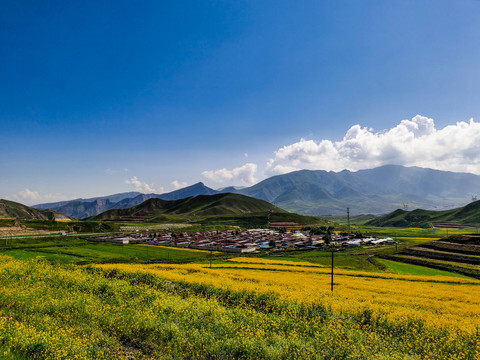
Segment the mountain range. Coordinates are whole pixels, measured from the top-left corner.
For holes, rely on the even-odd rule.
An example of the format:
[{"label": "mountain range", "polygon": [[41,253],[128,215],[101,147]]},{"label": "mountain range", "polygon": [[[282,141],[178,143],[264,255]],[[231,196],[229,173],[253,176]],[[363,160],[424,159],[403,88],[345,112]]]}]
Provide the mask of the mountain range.
[{"label": "mountain range", "polygon": [[123,193],[104,197],[35,205],[36,209],[51,209],[80,219],[94,216],[111,209],[124,209],[140,204],[146,200],[153,198],[168,200],[175,200],[198,195],[210,195],[229,192],[241,194],[267,201],[288,211],[306,215],[344,215],[348,207],[351,214],[385,214],[400,208],[439,210],[455,208],[469,203],[474,195],[480,193],[480,176],[467,173],[459,173],[415,167],[406,167],[394,165],[387,165],[381,167],[353,172],[346,170],[338,172],[318,170],[302,170],[268,178],[250,187],[242,188],[229,187],[218,190],[211,189],[201,182],[169,193],[159,194]]},{"label": "mountain range", "polygon": [[198,195],[213,195],[220,192],[205,186],[202,182],[177,190],[168,193],[160,194],[145,194],[137,192],[132,192],[122,193],[101,197],[85,199],[77,199],[69,201],[65,201],[54,203],[49,203],[34,205],[33,208],[45,210],[46,209],[53,209],[59,212],[79,219],[83,219],[94,216],[111,209],[126,209],[140,204],[151,198],[157,198],[165,200],[176,200]]}]

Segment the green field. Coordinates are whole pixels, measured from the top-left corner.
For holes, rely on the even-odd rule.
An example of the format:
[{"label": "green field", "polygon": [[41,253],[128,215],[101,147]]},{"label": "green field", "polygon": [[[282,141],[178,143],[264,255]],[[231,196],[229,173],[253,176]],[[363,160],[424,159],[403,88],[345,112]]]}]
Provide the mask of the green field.
[{"label": "green field", "polygon": [[[166,248],[154,246],[132,245],[123,245],[108,243],[95,243],[87,241],[84,237],[79,238],[73,237],[44,237],[14,238],[0,240],[0,252],[19,258],[24,258],[40,257],[54,262],[84,264],[93,263],[125,263],[186,262],[205,261],[210,259],[210,253],[189,252],[172,248]],[[377,260],[373,255],[393,255],[407,246],[420,244],[439,237],[443,234],[441,229],[429,229],[409,228],[405,229],[352,226],[352,231],[360,231],[366,235],[375,235],[381,237],[392,236],[398,240],[398,246],[363,247],[359,249],[336,249],[334,267],[356,270],[369,271],[387,271],[385,265]],[[331,261],[330,252],[325,250],[301,251],[297,250],[279,253],[262,252],[254,256],[277,258],[294,261],[305,261],[330,266]],[[133,223],[113,224],[109,225],[116,228],[123,226],[142,227],[154,227],[159,225],[152,223]],[[219,260],[232,255],[213,255],[213,260]],[[211,228],[224,228],[220,225],[215,225]],[[206,227],[201,227],[195,230],[202,230]],[[462,233],[459,229],[455,233]]]},{"label": "green field", "polygon": [[[39,257],[52,262],[61,263],[87,264],[92,263],[163,263],[198,262],[210,260],[210,253],[190,252],[173,248],[167,248],[155,246],[131,245],[123,245],[108,243],[95,243],[87,241],[85,237],[33,237],[0,239],[0,253],[23,259]],[[334,267],[355,270],[379,272],[392,271],[400,273],[419,274],[425,274],[436,271],[416,265],[395,266],[380,259],[376,256],[394,256],[410,245],[418,245],[447,235],[447,229],[400,228],[383,228],[351,224],[351,232],[359,231],[365,236],[390,237],[397,239],[398,245],[394,245],[374,247],[364,247],[357,249],[336,249],[334,263]],[[252,256],[293,261],[305,261],[330,266],[331,262],[331,255],[330,250],[319,250],[309,251],[298,250],[285,252],[268,252],[263,251],[259,254],[244,256]],[[155,229],[162,224],[150,223],[110,223],[109,227],[119,230],[123,226]],[[231,225],[194,225],[187,229],[177,229],[174,231],[215,229],[220,230]],[[472,232],[473,229],[448,229],[448,234],[460,234]],[[220,261],[233,255],[212,255],[213,261]],[[38,224],[42,222],[36,220],[31,222]],[[341,225],[336,231],[342,231]],[[101,226],[96,222],[97,227]]]},{"label": "green field", "polygon": [[384,259],[375,259],[380,263],[386,266],[388,270],[390,270],[397,274],[404,274],[426,276],[451,276],[456,277],[467,278],[469,277],[463,275],[436,269],[415,265],[402,263]]},{"label": "green field", "polygon": [[8,246],[0,246],[0,254],[9,255],[18,258],[24,259],[38,257],[46,259],[53,262],[86,264],[91,263],[127,263],[168,262],[177,263],[181,262],[204,261],[210,258],[210,252],[192,251],[188,249],[143,245],[124,245],[109,243],[94,243],[79,239],[69,238],[65,240],[56,238],[44,239],[23,239],[11,240]]}]

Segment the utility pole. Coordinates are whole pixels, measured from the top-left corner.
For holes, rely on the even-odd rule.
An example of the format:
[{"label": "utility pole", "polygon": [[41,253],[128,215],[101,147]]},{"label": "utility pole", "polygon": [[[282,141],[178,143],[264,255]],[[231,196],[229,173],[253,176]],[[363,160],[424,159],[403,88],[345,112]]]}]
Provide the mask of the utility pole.
[{"label": "utility pole", "polygon": [[334,271],[334,253],[332,250],[331,255],[331,290],[333,293],[333,287]]},{"label": "utility pole", "polygon": [[347,216],[348,236],[350,236],[350,218],[349,213],[349,209],[347,206]]}]

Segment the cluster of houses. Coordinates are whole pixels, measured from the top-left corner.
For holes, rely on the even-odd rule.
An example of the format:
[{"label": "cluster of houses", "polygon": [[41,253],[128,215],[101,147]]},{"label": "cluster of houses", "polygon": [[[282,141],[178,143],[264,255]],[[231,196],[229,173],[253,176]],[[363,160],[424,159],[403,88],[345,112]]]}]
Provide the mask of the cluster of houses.
[{"label": "cluster of houses", "polygon": [[395,240],[391,238],[379,238],[367,237],[369,238],[353,239],[342,242],[342,246],[353,247],[359,247],[363,245],[389,245],[396,244]]},{"label": "cluster of houses", "polygon": [[[327,245],[324,239],[324,235],[312,235],[307,231],[283,232],[267,229],[251,229],[245,230],[201,231],[177,233],[166,232],[158,233],[141,233],[137,232],[113,236],[103,236],[91,238],[92,241],[99,241],[112,242],[124,244],[147,244],[164,246],[185,247],[197,249],[244,253],[249,252],[255,252],[262,249],[268,249],[274,251],[279,251],[295,249],[313,249]],[[330,245],[336,246],[355,247],[366,245],[395,244],[394,240],[390,238],[382,239],[371,238],[357,239],[352,239],[348,236],[344,236],[334,233],[331,237]]]}]

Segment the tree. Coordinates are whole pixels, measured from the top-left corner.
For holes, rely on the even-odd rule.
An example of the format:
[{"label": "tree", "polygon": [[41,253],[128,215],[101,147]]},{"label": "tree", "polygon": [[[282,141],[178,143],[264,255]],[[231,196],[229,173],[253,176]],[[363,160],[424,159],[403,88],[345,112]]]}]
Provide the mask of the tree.
[{"label": "tree", "polygon": [[332,240],[332,238],[330,232],[327,232],[323,237],[323,239],[326,245],[330,245]]}]

